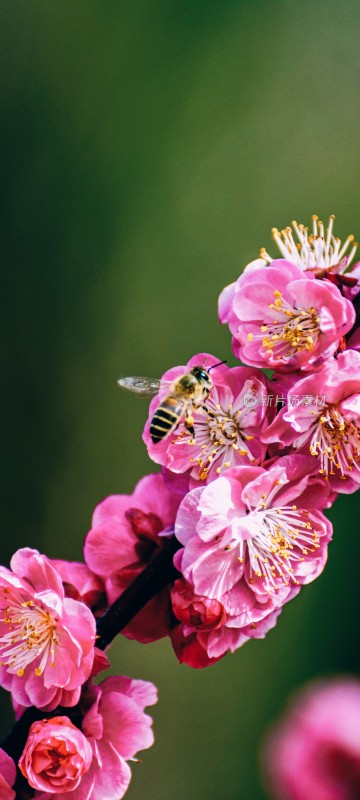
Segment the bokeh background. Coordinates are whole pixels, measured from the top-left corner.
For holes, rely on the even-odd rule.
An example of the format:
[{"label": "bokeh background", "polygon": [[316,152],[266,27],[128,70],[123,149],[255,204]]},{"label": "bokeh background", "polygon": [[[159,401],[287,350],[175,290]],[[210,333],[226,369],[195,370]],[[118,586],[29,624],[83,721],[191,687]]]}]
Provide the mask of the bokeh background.
[{"label": "bokeh background", "polygon": [[[336,234],[360,233],[359,135],[360,5],[354,0],[221,0],[134,0],[130,3],[94,0],[2,0],[0,7],[1,159],[1,427],[1,563],[6,564],[15,548],[29,544],[56,558],[80,559],[93,507],[109,493],[130,492],[139,477],[153,470],[141,439],[147,404],[119,391],[115,380],[122,374],[160,375],[170,366],[186,362],[193,353],[206,350],[234,365],[228,331],[217,324],[216,304],[218,293],[264,245],[273,250],[270,227],[282,227],[295,218],[308,224],[312,213],[336,213]],[[359,498],[342,496],[330,513],[336,529],[325,574],[286,607],[276,629],[204,672],[178,665],[166,640],[145,647],[119,637],[112,649],[113,671],[153,680],[159,686],[160,702],[154,710],[156,745],[135,768],[127,800],[166,800],[175,793],[177,800],[264,800],[266,794],[259,777],[258,750],[264,731],[296,686],[319,675],[358,670]],[[4,692],[1,697],[1,727],[4,732],[12,719]]]}]

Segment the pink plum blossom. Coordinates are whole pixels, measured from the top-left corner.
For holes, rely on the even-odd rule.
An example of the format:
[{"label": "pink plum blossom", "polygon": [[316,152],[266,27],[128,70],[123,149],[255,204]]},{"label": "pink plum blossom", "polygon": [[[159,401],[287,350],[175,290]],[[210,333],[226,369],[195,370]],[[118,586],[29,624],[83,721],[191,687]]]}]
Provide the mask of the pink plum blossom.
[{"label": "pink plum blossom", "polygon": [[[157,693],[154,685],[146,681],[136,680],[121,676],[115,676],[104,680],[100,685],[88,687],[82,700],[85,712],[82,722],[82,733],[91,749],[91,763],[82,776],[78,785],[71,790],[63,792],[63,786],[57,791],[36,791],[35,800],[121,800],[127,790],[131,777],[131,771],[127,761],[134,759],[138,751],[149,748],[153,744],[152,719],[144,712],[144,708],[157,702]],[[61,759],[57,770],[60,775],[68,770],[68,754],[58,749],[58,754]],[[63,757],[65,764],[61,763]]]},{"label": "pink plum blossom", "polygon": [[82,685],[90,676],[94,660],[95,620],[90,610],[81,602],[65,597],[60,575],[46,557],[28,547],[16,552],[11,561],[11,570],[0,566],[0,598],[2,613],[0,621],[0,641],[1,647],[0,684],[11,692],[15,704],[25,707],[32,705],[48,710],[54,709],[57,705],[72,706],[78,702]]},{"label": "pink plum blossom", "polygon": [[15,800],[15,792],[11,787],[14,785],[16,776],[16,767],[13,760],[4,750],[0,749],[0,796],[1,800]]},{"label": "pink plum blossom", "polygon": [[161,464],[174,473],[188,473],[190,478],[190,488],[196,486],[199,481],[212,481],[227,468],[242,464],[259,464],[264,460],[266,449],[260,439],[260,433],[268,423],[270,408],[267,402],[267,390],[265,376],[258,370],[246,367],[229,368],[224,363],[211,371],[212,386],[210,395],[205,404],[207,411],[202,408],[192,410],[194,437],[186,428],[183,419],[173,432],[157,443],[153,442],[150,435],[150,424],[156,408],[169,392],[169,384],[196,366],[204,364],[207,370],[218,363],[219,359],[203,352],[191,358],[187,365],[172,368],[163,375],[161,392],[150,402],[149,417],[144,430],[143,437],[150,456],[154,462]]},{"label": "pink plum blossom", "polygon": [[48,719],[44,719],[33,723],[29,730],[27,741],[19,762],[19,768],[31,787],[44,792],[63,794],[74,791],[79,784],[84,774],[88,771],[92,761],[92,749],[89,741],[79,729],[65,716],[58,716]]},{"label": "pink plum blossom", "polygon": [[[91,529],[86,538],[84,549],[85,560],[90,569],[104,581],[109,604],[113,603],[150,561],[163,545],[162,534],[173,532],[176,513],[182,497],[169,490],[160,474],[153,474],[140,479],[132,495],[116,495],[110,496],[97,506],[94,512]],[[145,643],[162,637],[168,634],[170,603],[167,587],[154,597],[133,619],[122,632],[129,637]]]},{"label": "pink plum blossom", "polygon": [[339,354],[336,359],[331,357],[319,371],[291,382],[288,387],[281,382],[281,377],[277,380],[278,392],[282,386],[287,401],[268,429],[262,433],[265,442],[279,444],[281,448],[294,448],[300,452],[310,453],[318,465],[319,472],[337,492],[350,493],[359,488],[360,480],[360,353],[350,350]]},{"label": "pink plum blossom", "polygon": [[350,678],[338,678],[332,680],[315,682],[304,689],[295,699],[282,719],[270,733],[264,749],[264,762],[265,778],[275,800],[342,800],[356,800],[360,795],[360,681]]},{"label": "pink plum blossom", "polygon": [[343,297],[338,287],[328,280],[317,281],[312,274],[306,273],[289,261],[277,260],[269,266],[243,273],[234,284],[223,291],[219,299],[219,314],[221,322],[228,324],[233,337],[233,352],[246,363],[258,367],[271,368],[280,371],[315,370],[338,349],[345,335],[352,327],[355,320],[354,308],[351,302]]},{"label": "pink plum blossom", "polygon": [[218,601],[223,607],[226,617],[210,631],[205,630],[199,639],[211,658],[221,656],[228,650],[233,651],[251,636],[264,636],[268,627],[272,627],[278,610],[299,591],[301,586],[315,579],[323,570],[327,556],[327,546],[332,534],[332,526],[320,510],[330,504],[329,486],[314,474],[312,457],[295,455],[275,460],[268,468],[246,466],[234,467],[210,484],[193,489],[184,498],[178,512],[175,528],[176,536],[185,547],[175,555],[174,563],[193,590],[194,595]]}]

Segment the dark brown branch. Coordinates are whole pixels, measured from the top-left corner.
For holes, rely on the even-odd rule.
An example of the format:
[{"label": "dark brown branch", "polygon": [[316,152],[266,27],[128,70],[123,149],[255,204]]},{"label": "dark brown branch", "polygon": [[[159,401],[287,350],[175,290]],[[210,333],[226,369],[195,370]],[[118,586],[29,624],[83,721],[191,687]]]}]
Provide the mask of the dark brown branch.
[{"label": "dark brown branch", "polygon": [[104,650],[114,638],[145,605],[148,601],[174,580],[179,574],[173,564],[173,557],[175,553],[181,546],[174,536],[168,539],[164,539],[164,545],[145,568],[97,622],[97,629],[98,637],[97,645],[100,649]]}]

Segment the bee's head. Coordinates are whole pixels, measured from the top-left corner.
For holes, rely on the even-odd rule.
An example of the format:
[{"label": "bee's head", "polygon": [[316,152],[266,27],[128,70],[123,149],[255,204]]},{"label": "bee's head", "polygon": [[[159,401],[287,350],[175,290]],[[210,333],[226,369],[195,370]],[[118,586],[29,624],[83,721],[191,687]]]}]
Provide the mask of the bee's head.
[{"label": "bee's head", "polygon": [[217,367],[226,362],[227,361],[222,361],[214,364],[207,370],[202,366],[195,366],[191,371],[198,381],[207,383],[211,385],[212,383],[211,379],[209,374],[211,370]]},{"label": "bee's head", "polygon": [[202,367],[198,366],[195,366],[191,371],[198,381],[201,382],[211,383],[211,378],[210,380],[209,372]]}]

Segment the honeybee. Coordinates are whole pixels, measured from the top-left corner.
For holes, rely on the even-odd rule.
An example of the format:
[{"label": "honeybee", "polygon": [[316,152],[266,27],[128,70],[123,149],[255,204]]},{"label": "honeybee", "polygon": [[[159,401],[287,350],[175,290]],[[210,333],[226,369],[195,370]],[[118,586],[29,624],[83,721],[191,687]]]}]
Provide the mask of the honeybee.
[{"label": "honeybee", "polygon": [[[213,365],[207,370],[202,366],[195,366],[188,372],[169,383],[169,393],[158,405],[152,418],[150,426],[150,435],[154,445],[164,439],[176,428],[183,418],[185,426],[192,436],[195,436],[194,423],[193,410],[202,408],[209,413],[205,403],[210,393],[213,384],[209,372],[226,361],[222,361]],[[160,380],[133,376],[118,379],[118,384],[123,388],[142,396],[153,396],[159,391],[161,384]]]}]

